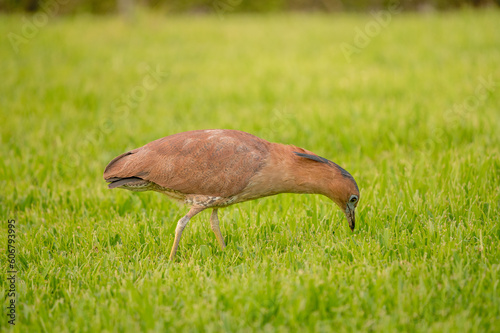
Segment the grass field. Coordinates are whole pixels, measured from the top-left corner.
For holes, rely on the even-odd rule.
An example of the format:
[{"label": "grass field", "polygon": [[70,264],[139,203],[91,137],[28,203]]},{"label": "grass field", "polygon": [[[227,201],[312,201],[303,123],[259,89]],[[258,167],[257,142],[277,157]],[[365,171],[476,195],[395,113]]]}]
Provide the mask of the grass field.
[{"label": "grass field", "polygon": [[[29,18],[3,16],[0,20],[0,97],[2,156],[0,160],[1,208],[2,295],[1,331],[30,332],[130,332],[145,331],[242,332],[335,331],[499,332],[500,328],[500,40],[498,11],[462,12],[424,15],[393,13],[390,21],[360,46],[358,34],[375,18],[369,15],[266,15],[166,17],[141,12],[130,24],[114,17],[53,18],[27,35]],[[241,204],[221,210],[221,228],[228,247],[221,252],[208,223],[209,211],[196,215],[184,232],[176,262],[167,261],[177,220],[187,212],[160,194],[108,190],[101,176],[105,165],[116,155],[175,132],[208,128],[241,129],[272,141],[298,145],[337,162],[355,176],[361,191],[356,230],[352,234],[341,211],[323,196],[286,194]],[[16,220],[16,326],[8,325],[7,220]],[[12,33],[23,39],[12,47]],[[357,51],[346,58],[346,44]]]}]

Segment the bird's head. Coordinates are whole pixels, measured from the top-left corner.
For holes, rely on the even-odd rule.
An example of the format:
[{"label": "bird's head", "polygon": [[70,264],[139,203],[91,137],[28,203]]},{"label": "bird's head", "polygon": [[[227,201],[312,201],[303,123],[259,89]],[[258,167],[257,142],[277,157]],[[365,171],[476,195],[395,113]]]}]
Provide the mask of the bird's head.
[{"label": "bird's head", "polygon": [[354,232],[355,224],[355,210],[359,201],[359,193],[357,190],[356,192],[352,191],[350,195],[348,200],[343,202],[340,206],[340,207],[344,212],[348,221],[350,229]]},{"label": "bird's head", "polygon": [[315,165],[320,168],[315,170],[315,177],[318,181],[316,184],[317,187],[315,192],[320,193],[328,197],[338,205],[345,214],[349,224],[350,229],[354,232],[355,224],[355,210],[358,204],[360,197],[358,186],[351,174],[333,162],[319,156],[311,154],[294,152],[296,155],[320,163]]},{"label": "bird's head", "polygon": [[331,200],[335,202],[344,213],[349,224],[350,229],[354,232],[355,224],[355,211],[360,198],[359,190],[353,177],[345,170],[336,165],[334,166],[340,168],[338,173],[333,176],[330,183],[327,186],[327,193],[325,193]]}]

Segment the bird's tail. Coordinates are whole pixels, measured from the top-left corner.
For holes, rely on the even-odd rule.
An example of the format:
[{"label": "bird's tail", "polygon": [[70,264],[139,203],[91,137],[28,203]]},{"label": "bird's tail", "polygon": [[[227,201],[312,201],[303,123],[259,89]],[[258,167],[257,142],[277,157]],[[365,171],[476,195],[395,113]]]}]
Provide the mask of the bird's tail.
[{"label": "bird's tail", "polygon": [[135,191],[144,191],[149,189],[151,182],[140,177],[147,176],[148,172],[140,169],[140,163],[137,163],[142,159],[137,154],[138,148],[120,155],[112,160],[107,166],[104,171],[103,178],[109,183],[108,186],[111,189],[119,187]]}]

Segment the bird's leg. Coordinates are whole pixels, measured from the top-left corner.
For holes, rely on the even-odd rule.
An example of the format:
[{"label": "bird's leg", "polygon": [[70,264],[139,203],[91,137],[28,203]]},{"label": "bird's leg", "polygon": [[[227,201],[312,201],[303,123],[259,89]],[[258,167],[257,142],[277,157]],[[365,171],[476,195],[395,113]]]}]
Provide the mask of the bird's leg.
[{"label": "bird's leg", "polygon": [[175,238],[174,243],[171,250],[170,257],[170,259],[172,262],[176,254],[179,243],[181,238],[182,232],[192,217],[203,210],[205,208],[196,207],[192,207],[186,215],[178,221],[177,226],[175,232]]},{"label": "bird's leg", "polygon": [[218,241],[221,248],[222,249],[224,249],[226,245],[225,246],[224,240],[219,227],[218,210],[217,208],[214,208],[210,219],[211,227]]}]

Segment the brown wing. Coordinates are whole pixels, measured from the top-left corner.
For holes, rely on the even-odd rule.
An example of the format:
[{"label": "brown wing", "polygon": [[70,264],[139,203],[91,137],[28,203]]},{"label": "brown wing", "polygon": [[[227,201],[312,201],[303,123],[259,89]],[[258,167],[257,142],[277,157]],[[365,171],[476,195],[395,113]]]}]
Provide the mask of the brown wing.
[{"label": "brown wing", "polygon": [[123,154],[113,159],[105,169],[104,174],[104,179],[135,177],[150,181],[164,187],[178,191],[185,194],[201,194],[215,196],[228,197],[238,193],[248,184],[250,178],[258,172],[264,165],[269,154],[269,142],[244,132],[232,130],[198,130],[171,135],[147,144],[142,147]]}]

